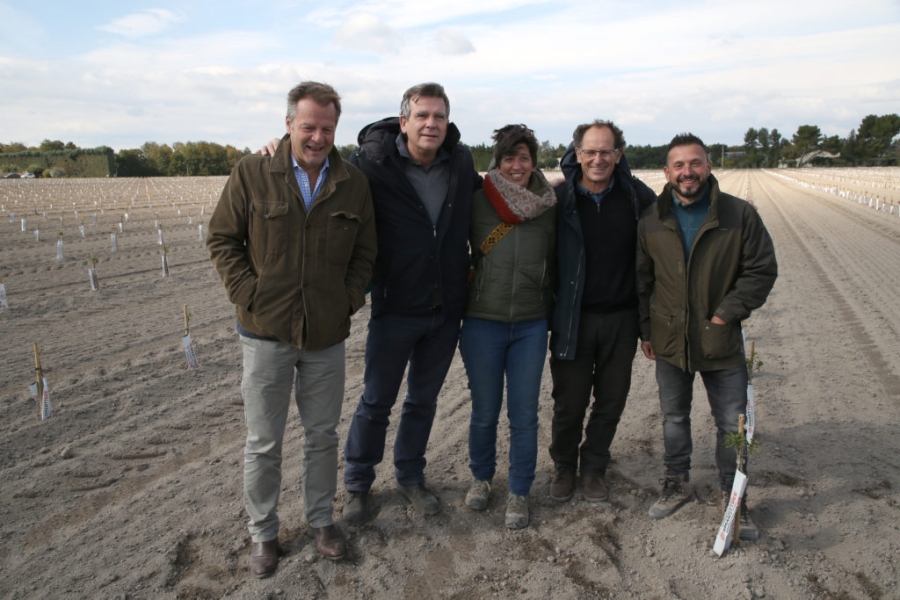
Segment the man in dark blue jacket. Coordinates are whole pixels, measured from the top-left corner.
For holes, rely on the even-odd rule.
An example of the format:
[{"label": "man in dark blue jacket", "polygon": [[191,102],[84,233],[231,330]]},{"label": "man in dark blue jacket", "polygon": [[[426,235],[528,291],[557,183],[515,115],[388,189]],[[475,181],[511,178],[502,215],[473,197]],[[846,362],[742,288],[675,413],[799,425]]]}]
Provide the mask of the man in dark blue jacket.
[{"label": "man in dark blue jacket", "polygon": [[[561,165],[566,180],[555,188],[559,202],[558,239],[558,285],[551,325],[551,366],[554,406],[550,452],[556,469],[550,492],[552,500],[568,501],[574,494],[579,467],[585,500],[604,503],[610,497],[605,479],[610,457],[610,449],[630,388],[632,365],[639,337],[635,268],[637,221],[642,211],[656,199],[652,190],[632,175],[623,154],[626,144],[621,130],[611,122],[599,120],[578,126]],[[585,427],[584,420],[593,390],[594,401]]]},{"label": "man in dark blue jacket", "polygon": [[407,395],[403,403],[394,448],[395,475],[401,495],[424,515],[439,513],[439,500],[424,485],[425,452],[435,414],[437,398],[455,353],[466,296],[466,280],[469,264],[467,240],[473,193],[480,181],[469,152],[460,142],[459,130],[449,121],[449,101],[441,85],[427,82],[410,88],[403,96],[400,115],[368,125],[359,134],[360,149],[350,159],[369,179],[375,213],[378,253],[371,283],[372,309],[365,354],[364,390],[349,428],[346,445],[344,482],[347,493],[343,516],[349,523],[360,523],[369,516],[369,495],[376,468],[383,458],[388,421],[408,365]]}]

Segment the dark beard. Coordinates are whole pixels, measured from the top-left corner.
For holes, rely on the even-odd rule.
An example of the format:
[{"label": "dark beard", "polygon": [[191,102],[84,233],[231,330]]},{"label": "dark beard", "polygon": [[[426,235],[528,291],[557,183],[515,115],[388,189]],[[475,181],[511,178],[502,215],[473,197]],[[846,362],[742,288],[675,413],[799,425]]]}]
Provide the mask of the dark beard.
[{"label": "dark beard", "polygon": [[708,181],[701,181],[699,186],[695,192],[689,194],[682,191],[682,189],[678,186],[675,188],[679,195],[685,198],[693,200],[698,198],[702,196],[706,189]]}]

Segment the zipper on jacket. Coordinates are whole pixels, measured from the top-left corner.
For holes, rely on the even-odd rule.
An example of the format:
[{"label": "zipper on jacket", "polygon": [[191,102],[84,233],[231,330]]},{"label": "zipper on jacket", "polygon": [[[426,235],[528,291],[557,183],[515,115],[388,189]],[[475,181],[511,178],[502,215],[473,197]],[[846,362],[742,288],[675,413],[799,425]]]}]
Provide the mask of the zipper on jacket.
[{"label": "zipper on jacket", "polygon": [[[685,362],[684,369],[689,370],[692,364],[691,347],[689,334],[690,320],[690,293],[689,289],[690,281],[690,268],[693,257],[693,249],[697,246],[702,235],[709,231],[717,218],[710,219],[707,212],[707,217],[701,225],[695,237],[687,259],[685,263],[685,278],[684,291],[685,295],[684,326],[685,350]],[[683,247],[684,245],[679,226],[677,233]]]},{"label": "zipper on jacket", "polygon": [[513,311],[514,305],[513,298],[515,297],[516,293],[518,269],[519,245],[519,227],[514,227],[512,232],[514,236],[514,255],[515,259],[513,265],[512,281],[510,287],[510,299],[508,313],[509,322],[511,323],[513,318]]},{"label": "zipper on jacket", "polygon": [[[582,247],[579,253],[578,262],[578,268],[576,271],[573,292],[572,302],[570,314],[570,319],[567,328],[565,348],[564,356],[569,354],[569,350],[572,338],[573,323],[579,286],[580,271],[582,255],[584,255],[583,240],[582,241]],[[579,309],[580,314],[580,306]]]}]

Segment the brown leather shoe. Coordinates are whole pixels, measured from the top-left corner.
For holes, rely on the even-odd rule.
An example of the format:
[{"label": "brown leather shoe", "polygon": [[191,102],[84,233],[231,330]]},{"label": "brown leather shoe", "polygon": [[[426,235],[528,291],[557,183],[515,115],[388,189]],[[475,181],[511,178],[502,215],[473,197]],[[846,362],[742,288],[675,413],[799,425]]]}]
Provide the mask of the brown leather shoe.
[{"label": "brown leather shoe", "polygon": [[315,539],[316,547],[317,551],[324,557],[331,560],[337,560],[342,558],[346,552],[346,544],[336,526],[332,524],[321,528],[309,527],[308,535]]},{"label": "brown leather shoe", "polygon": [[277,568],[281,551],[277,539],[260,542],[253,542],[251,546],[251,553],[250,566],[252,574],[258,578],[266,578],[273,574]]},{"label": "brown leather shoe", "polygon": [[608,486],[601,475],[593,473],[588,473],[583,475],[582,480],[583,494],[586,501],[594,503],[609,502],[609,493]]},{"label": "brown leather shoe", "polygon": [[575,488],[575,472],[570,469],[562,468],[556,470],[555,474],[550,487],[550,495],[553,500],[562,502],[570,500],[573,497]]}]

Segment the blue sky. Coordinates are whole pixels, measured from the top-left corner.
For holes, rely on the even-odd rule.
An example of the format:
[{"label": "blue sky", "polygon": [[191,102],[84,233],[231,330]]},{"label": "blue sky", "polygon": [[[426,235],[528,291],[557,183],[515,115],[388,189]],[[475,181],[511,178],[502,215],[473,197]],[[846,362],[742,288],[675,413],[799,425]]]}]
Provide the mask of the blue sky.
[{"label": "blue sky", "polygon": [[362,125],[397,113],[403,90],[422,81],[440,81],[448,91],[452,119],[469,145],[490,141],[491,131],[509,122],[524,122],[552,144],[567,143],[576,124],[597,118],[612,119],[623,128],[628,144],[665,144],[676,132],[691,131],[710,143],[740,144],[748,127],[776,128],[788,138],[803,124],[817,124],[826,135],[846,136],[868,114],[900,113],[900,2],[896,0],[663,1],[653,0],[500,0],[317,2],[282,0],[45,2],[35,9],[0,0],[0,141],[37,145],[44,139],[71,141],[82,147],[136,148],[145,142],[207,141],[253,148],[284,131],[285,94],[300,79],[328,81],[342,94],[344,110],[335,142],[353,144]]}]

